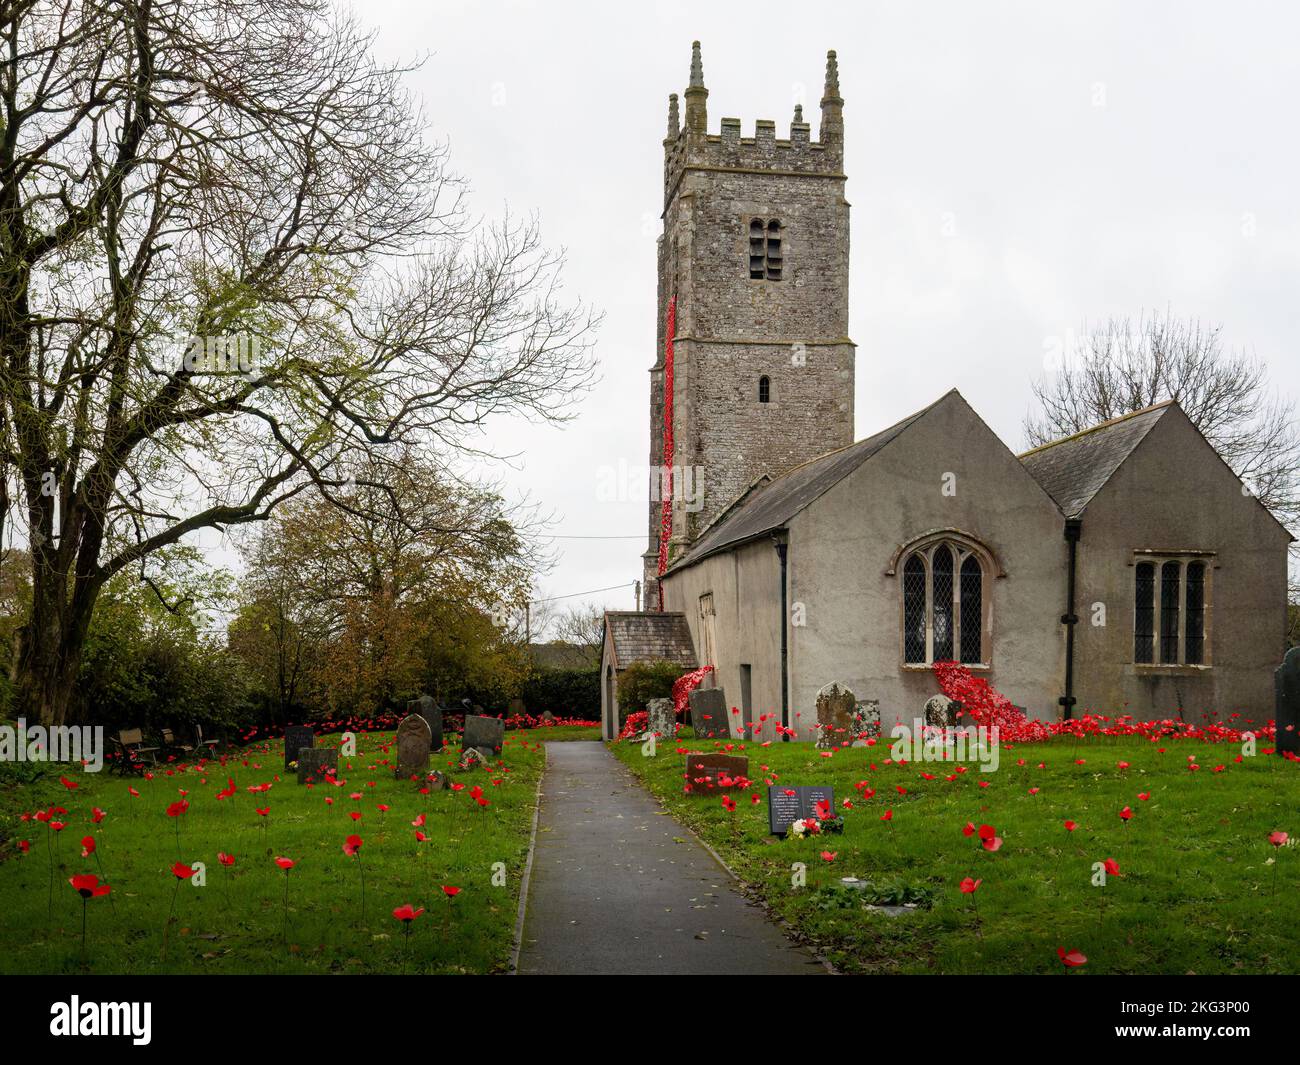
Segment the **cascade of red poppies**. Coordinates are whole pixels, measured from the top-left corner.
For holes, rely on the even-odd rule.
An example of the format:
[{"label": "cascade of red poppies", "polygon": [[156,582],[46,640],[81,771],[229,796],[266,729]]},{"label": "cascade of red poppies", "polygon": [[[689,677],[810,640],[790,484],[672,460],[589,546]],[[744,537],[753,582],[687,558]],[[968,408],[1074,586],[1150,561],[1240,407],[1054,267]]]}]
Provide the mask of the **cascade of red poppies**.
[{"label": "cascade of red poppies", "polygon": [[666,571],[668,560],[668,546],[671,533],[672,471],[674,454],[673,421],[674,344],[676,311],[676,296],[669,300],[667,312],[666,334],[661,471],[667,471],[667,477],[661,474],[659,479],[662,493],[660,532],[657,573],[659,580],[657,584],[658,611],[662,612],[664,608],[662,578]]}]

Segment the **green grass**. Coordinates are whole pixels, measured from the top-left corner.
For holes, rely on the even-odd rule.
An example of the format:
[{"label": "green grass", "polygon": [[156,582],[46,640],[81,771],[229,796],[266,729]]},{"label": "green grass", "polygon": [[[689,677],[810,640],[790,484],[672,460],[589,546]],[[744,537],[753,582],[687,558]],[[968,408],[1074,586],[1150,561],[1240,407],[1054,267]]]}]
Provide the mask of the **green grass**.
[{"label": "green grass", "polygon": [[[655,759],[644,757],[639,743],[614,743],[613,750],[677,816],[713,845],[754,894],[844,971],[886,973],[1064,973],[1055,948],[1080,949],[1088,958],[1085,973],[1295,973],[1300,970],[1300,845],[1273,849],[1266,837],[1278,829],[1300,838],[1300,767],[1263,754],[1236,763],[1237,748],[1189,741],[1160,743],[1104,738],[1077,743],[1065,740],[1002,751],[1001,769],[984,775],[974,766],[950,783],[951,763],[886,764],[887,748],[845,749],[826,759],[809,744],[735,745],[732,753],[747,753],[758,804],[739,794],[736,814],[727,814],[718,796],[683,796],[685,757],[662,743]],[[850,798],[843,834],[784,841],[768,834],[766,779],[785,784],[833,784],[837,803]],[[994,854],[961,832],[966,823],[993,825],[1005,844]],[[1100,888],[1091,886],[1093,863],[1114,857],[1123,873]],[[864,902],[888,903],[920,899],[919,909],[895,918],[865,908]],[[838,886],[847,875],[871,882],[866,893]],[[807,865],[807,886],[792,886],[792,864]],[[967,876],[984,880],[973,898],[957,886]],[[864,779],[877,793],[863,802],[854,786]],[[713,741],[688,741],[692,751],[722,748]],[[1127,804],[1134,812],[1127,827],[1117,814]],[[1200,771],[1188,770],[1188,755],[1197,757]],[[837,854],[830,864],[819,858],[823,849]],[[1072,834],[1062,826],[1067,818],[1079,824]],[[893,822],[879,820],[892,807]]]},{"label": "green grass", "polygon": [[[81,857],[81,837],[93,833],[111,895],[88,902],[87,968],[94,973],[252,973],[497,972],[508,964],[539,776],[545,760],[539,741],[559,739],[557,728],[507,733],[502,759],[507,770],[454,772],[458,746],[434,756],[433,765],[466,788],[419,794],[413,782],[395,780],[385,745],[392,733],[358,735],[357,757],[339,760],[343,786],[300,786],[284,769],[280,743],[247,749],[218,764],[129,781],[107,774],[69,774],[80,786],[72,792],[60,785],[58,769],[20,784],[22,767],[10,766],[0,793],[0,821],[5,839],[0,851],[0,972],[57,973],[80,971],[82,901],[67,879],[80,872],[102,875],[94,857]],[[39,822],[21,822],[18,814],[58,804],[68,808],[67,827],[56,835]],[[176,881],[169,870],[176,860],[206,862],[206,887]],[[363,838],[366,910],[362,920],[358,861],[343,854],[342,843],[354,831]],[[427,908],[406,942],[391,910],[405,903]],[[176,821],[164,812],[186,788],[190,809]],[[292,857],[285,924],[285,875],[273,862],[276,855]],[[411,822],[423,812],[430,841],[417,844]],[[228,800],[214,798],[232,775],[239,791]],[[162,937],[174,896],[175,911],[164,961]],[[468,795],[477,782],[491,805],[481,809]],[[218,864],[218,850],[235,855],[233,869]],[[89,823],[95,805],[108,812],[101,825]],[[272,782],[268,794],[248,794],[247,786]],[[494,862],[504,865],[504,884],[494,883]],[[441,884],[463,888],[449,903]],[[258,817],[254,808],[270,806],[269,819]],[[21,839],[30,839],[30,853],[20,854]],[[359,824],[349,819],[351,809],[363,813]],[[379,803],[391,807],[380,820]]]},{"label": "green grass", "polygon": [[588,726],[568,725],[545,726],[530,730],[526,730],[526,734],[536,739],[548,742],[569,741],[599,741],[601,737],[601,728],[598,722]]}]

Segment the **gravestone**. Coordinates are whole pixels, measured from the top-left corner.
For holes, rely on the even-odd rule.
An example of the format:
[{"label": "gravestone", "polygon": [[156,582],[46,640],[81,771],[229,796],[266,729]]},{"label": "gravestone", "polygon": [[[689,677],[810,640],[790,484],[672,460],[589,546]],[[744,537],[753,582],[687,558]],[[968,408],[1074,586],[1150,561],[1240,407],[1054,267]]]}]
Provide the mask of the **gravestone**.
[{"label": "gravestone", "polygon": [[447,781],[444,773],[438,770],[434,770],[426,774],[421,787],[426,788],[430,791],[438,791],[443,790],[446,786]]},{"label": "gravestone", "polygon": [[442,709],[432,697],[426,694],[407,704],[407,715],[415,714],[423,718],[430,731],[431,742],[430,746],[431,752],[439,752],[444,748],[443,731],[443,718]]},{"label": "gravestone", "polygon": [[507,715],[511,717],[522,716],[528,711],[524,700],[519,697],[514,697],[507,703]]},{"label": "gravestone", "polygon": [[462,745],[463,749],[476,748],[487,758],[500,754],[504,741],[504,722],[499,718],[471,715],[466,717]]},{"label": "gravestone", "polygon": [[942,694],[937,694],[927,701],[924,708],[925,726],[950,727],[956,726],[957,721],[957,715],[962,708],[961,703]]},{"label": "gravestone", "polygon": [[426,772],[430,758],[432,739],[430,729],[424,718],[418,714],[410,714],[402,719],[398,726],[396,734],[397,760],[394,772],[396,779],[403,779]]},{"label": "gravestone", "polygon": [[1275,699],[1276,749],[1279,754],[1300,754],[1300,647],[1293,647],[1287,651],[1282,663],[1275,672]]},{"label": "gravestone", "polygon": [[481,750],[475,747],[465,747],[457,763],[457,770],[464,771],[487,767],[487,761]]},{"label": "gravestone", "polygon": [[791,787],[777,784],[768,787],[769,824],[770,832],[775,835],[785,835],[794,821],[815,817],[817,802],[825,802],[831,814],[835,812],[833,787],[829,786],[805,786]]},{"label": "gravestone", "polygon": [[292,763],[298,761],[298,751],[304,748],[315,748],[315,734],[312,728],[305,726],[290,726],[285,729],[284,736],[284,748],[285,770],[289,769]]},{"label": "gravestone", "polygon": [[693,730],[697,738],[730,738],[727,707],[724,690],[720,687],[710,689],[697,689],[689,693],[689,705]]},{"label": "gravestone", "polygon": [[852,690],[833,682],[823,687],[818,693],[816,701],[816,711],[818,731],[816,747],[820,749],[832,749],[841,747],[851,741],[850,729],[856,700]]},{"label": "gravestone", "polygon": [[[738,786],[737,780],[748,780],[749,762],[748,757],[713,753],[697,754],[686,755],[684,778],[686,787],[690,788],[690,794],[708,794]],[[728,784],[720,783],[725,779],[733,782]]]},{"label": "gravestone", "polygon": [[647,703],[647,731],[657,734],[660,739],[673,740],[676,735],[675,727],[676,719],[673,701],[668,698],[652,698]]},{"label": "gravestone", "polygon": [[304,748],[300,750],[297,762],[297,782],[301,784],[321,782],[326,779],[330,771],[337,772],[339,748],[335,747],[325,748]]},{"label": "gravestone", "polygon": [[879,740],[881,733],[881,719],[878,700],[866,700],[856,704],[851,716],[850,733],[853,747],[867,746],[869,740]]}]

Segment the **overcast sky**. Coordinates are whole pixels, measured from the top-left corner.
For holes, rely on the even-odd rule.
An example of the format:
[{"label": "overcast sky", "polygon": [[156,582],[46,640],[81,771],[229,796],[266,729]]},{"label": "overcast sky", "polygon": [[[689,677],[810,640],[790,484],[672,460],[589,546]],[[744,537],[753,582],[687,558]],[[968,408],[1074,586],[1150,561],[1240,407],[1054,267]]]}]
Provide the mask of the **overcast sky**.
[{"label": "overcast sky", "polygon": [[[1285,394],[1300,395],[1300,255],[1300,146],[1295,135],[1300,107],[1300,11],[1281,3],[765,3],[461,2],[370,0],[356,7],[384,59],[428,58],[409,85],[423,99],[434,137],[449,141],[453,166],[473,184],[473,208],[486,215],[537,212],[547,242],[567,249],[566,291],[606,312],[597,347],[602,378],[574,420],[559,428],[500,423],[491,433],[497,449],[521,455],[504,479],[555,515],[554,534],[628,539],[557,539],[558,566],[541,580],[541,594],[553,597],[637,580],[645,525],[645,483],[621,500],[602,499],[601,466],[645,467],[648,445],[648,370],[655,358],[655,268],[667,95],[686,86],[691,40],[701,39],[711,133],[724,116],[740,116],[745,137],[759,118],[774,119],[782,137],[800,95],[816,132],[826,50],[837,49],[844,108],[848,199],[852,205],[851,337],[857,344],[856,437],[868,435],[957,387],[1011,447],[1021,448],[1021,426],[1047,346],[1111,315],[1170,310],[1222,325],[1228,344],[1254,350]],[[631,588],[585,598],[619,608],[632,607]]]}]

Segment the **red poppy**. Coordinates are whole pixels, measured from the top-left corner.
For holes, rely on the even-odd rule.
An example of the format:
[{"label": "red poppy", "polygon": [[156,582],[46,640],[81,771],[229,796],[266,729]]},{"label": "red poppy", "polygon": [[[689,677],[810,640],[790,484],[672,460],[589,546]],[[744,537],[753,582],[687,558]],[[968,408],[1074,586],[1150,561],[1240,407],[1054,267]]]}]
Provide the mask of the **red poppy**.
[{"label": "red poppy", "polygon": [[357,811],[349,811],[349,816],[354,822],[358,822],[362,818],[362,814]]},{"label": "red poppy", "polygon": [[973,879],[970,877],[966,877],[961,882],[959,886],[962,893],[972,894],[978,889],[982,882],[982,879]]},{"label": "red poppy", "polygon": [[178,861],[171,868],[172,874],[179,880],[189,879],[194,873],[193,867],[182,862]]},{"label": "red poppy", "polygon": [[189,807],[189,802],[183,799],[169,805],[166,811],[168,817],[177,817],[184,813]]},{"label": "red poppy", "polygon": [[81,853],[83,858],[88,857],[96,851],[96,842],[93,836],[88,835],[82,838],[82,851]]},{"label": "red poppy", "polygon": [[60,781],[67,790],[75,790],[79,787],[78,783],[69,780],[65,777],[61,775]]},{"label": "red poppy", "polygon": [[50,820],[48,823],[49,828],[55,832],[60,832],[66,827],[66,823],[55,820]]},{"label": "red poppy", "polygon": [[426,842],[429,838],[424,832],[420,830],[416,830],[414,834],[417,842]]},{"label": "red poppy", "polygon": [[405,923],[409,923],[424,913],[424,908],[414,909],[411,904],[406,904],[394,909],[392,912],[395,918]]},{"label": "red poppy", "polygon": [[101,897],[110,893],[111,889],[107,883],[100,884],[96,875],[88,874],[80,874],[70,878],[69,883],[85,899],[96,897]]},{"label": "red poppy", "polygon": [[839,852],[822,851],[820,854],[821,859],[829,863],[834,862]]},{"label": "red poppy", "polygon": [[1086,964],[1087,960],[1086,956],[1076,949],[1068,950],[1062,947],[1057,947],[1058,956],[1064,965],[1071,968],[1081,966]]},{"label": "red poppy", "polygon": [[879,819],[887,822],[892,821],[893,814],[892,809],[887,809],[884,813]]},{"label": "red poppy", "polygon": [[1150,792],[1145,792],[1143,793],[1138,793],[1138,799],[1142,801],[1148,801],[1150,798]]},{"label": "red poppy", "polygon": [[19,843],[20,850],[24,853],[29,853],[31,844],[29,840],[21,840]]},{"label": "red poppy", "polygon": [[222,852],[219,852],[217,856],[221,865],[229,867],[235,863],[235,859],[233,855]]},{"label": "red poppy", "polygon": [[729,795],[724,795],[721,800],[724,808],[729,812],[734,812],[736,808],[735,800]]},{"label": "red poppy", "polygon": [[417,818],[411,822],[411,825],[416,828],[423,828],[426,823],[426,815],[422,813],[417,816]]},{"label": "red poppy", "polygon": [[139,797],[140,795],[139,791],[132,786],[128,786],[128,790],[129,794],[133,797]]},{"label": "red poppy", "polygon": [[448,898],[454,897],[460,893],[461,889],[460,887],[449,885],[441,885],[441,889]]},{"label": "red poppy", "polygon": [[979,837],[982,841],[986,841],[996,837],[996,830],[993,825],[983,824],[979,828],[978,833]]},{"label": "red poppy", "polygon": [[990,852],[995,852],[1000,849],[1003,844],[1003,840],[999,837],[995,837],[987,838],[982,840],[983,847]]},{"label": "red poppy", "polygon": [[1069,832],[1075,831],[1077,827],[1077,823],[1072,820],[1065,820],[1064,825],[1065,829]]},{"label": "red poppy", "polygon": [[92,819],[93,823],[97,824],[101,823],[105,816],[105,811],[97,807],[92,807]]},{"label": "red poppy", "polygon": [[1269,842],[1276,848],[1286,844],[1289,838],[1287,833],[1280,831],[1275,831],[1268,836]]},{"label": "red poppy", "polygon": [[973,836],[976,830],[974,824],[968,822],[963,827],[962,831],[964,836],[968,837]]},{"label": "red poppy", "polygon": [[294,860],[281,856],[276,856],[275,861],[276,865],[287,873],[295,864]]},{"label": "red poppy", "polygon": [[269,806],[265,808],[256,808],[256,813],[260,816],[265,817],[269,815]]},{"label": "red poppy", "polygon": [[363,842],[361,837],[355,834],[348,836],[343,845],[343,850],[346,855],[351,856],[357,855],[362,846]]},{"label": "red poppy", "polygon": [[1119,864],[1112,858],[1108,858],[1104,860],[1103,865],[1106,873],[1111,876],[1121,876]]},{"label": "red poppy", "polygon": [[1126,806],[1120,811],[1119,816],[1122,820],[1127,821],[1132,818],[1132,811],[1130,807]]}]

